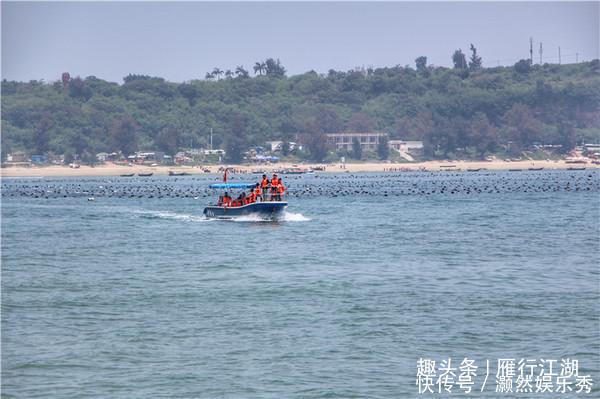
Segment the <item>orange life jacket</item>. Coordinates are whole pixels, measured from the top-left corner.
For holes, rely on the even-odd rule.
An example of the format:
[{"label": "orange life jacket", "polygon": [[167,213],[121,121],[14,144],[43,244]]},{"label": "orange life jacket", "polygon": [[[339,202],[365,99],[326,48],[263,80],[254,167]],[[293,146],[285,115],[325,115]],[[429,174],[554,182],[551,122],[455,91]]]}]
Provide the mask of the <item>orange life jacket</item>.
[{"label": "orange life jacket", "polygon": [[261,191],[260,187],[256,187],[254,190],[253,194],[256,196],[254,197],[256,197],[261,195]]},{"label": "orange life jacket", "polygon": [[285,190],[285,188],[283,184],[281,182],[278,186],[278,190],[279,194],[283,194]]},{"label": "orange life jacket", "polygon": [[266,188],[267,187],[269,183],[268,179],[264,178],[261,182],[261,186],[262,188]]},{"label": "orange life jacket", "polygon": [[272,187],[276,187],[279,183],[279,179],[275,177],[274,176],[271,180],[271,185]]}]

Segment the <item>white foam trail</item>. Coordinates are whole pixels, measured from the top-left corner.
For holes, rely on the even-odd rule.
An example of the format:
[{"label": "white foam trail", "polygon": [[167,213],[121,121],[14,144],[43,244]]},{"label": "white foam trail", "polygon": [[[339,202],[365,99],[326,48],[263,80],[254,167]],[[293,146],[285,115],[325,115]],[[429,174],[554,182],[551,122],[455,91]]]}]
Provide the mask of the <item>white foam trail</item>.
[{"label": "white foam trail", "polygon": [[310,221],[311,219],[306,217],[303,215],[299,213],[293,213],[285,211],[284,211],[282,220],[284,221],[291,222],[297,222]]},{"label": "white foam trail", "polygon": [[[292,213],[284,211],[275,221],[291,222],[295,222],[310,221],[310,219],[306,217],[299,213]],[[238,222],[273,222],[274,220],[266,218],[262,215],[254,213],[256,214],[252,214],[236,217],[231,220]]]},{"label": "white foam trail", "polygon": [[[220,220],[218,219],[208,219],[203,216],[196,215],[184,214],[168,211],[135,210],[133,210],[133,213],[143,215],[147,215],[147,217],[166,219],[195,222],[203,222],[213,220]],[[277,221],[290,222],[300,222],[309,221],[312,220],[299,213],[292,213],[284,211]],[[259,214],[251,214],[237,217],[228,220],[239,222],[272,222],[272,219],[266,219]]]},{"label": "white foam trail", "polygon": [[265,218],[259,214],[255,213],[253,214],[244,215],[240,216],[237,216],[231,219],[232,220],[238,222],[269,222],[273,220]]},{"label": "white foam trail", "polygon": [[196,222],[204,222],[209,220],[202,216],[195,215],[183,214],[167,211],[155,211],[135,210],[134,213],[146,215],[153,217],[166,219],[187,221]]}]

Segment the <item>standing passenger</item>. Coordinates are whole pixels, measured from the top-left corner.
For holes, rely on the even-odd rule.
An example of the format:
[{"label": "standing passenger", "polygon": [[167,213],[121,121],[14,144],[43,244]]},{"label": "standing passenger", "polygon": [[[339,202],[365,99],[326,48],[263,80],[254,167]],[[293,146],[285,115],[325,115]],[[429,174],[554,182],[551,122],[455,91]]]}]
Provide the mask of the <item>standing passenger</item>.
[{"label": "standing passenger", "polygon": [[261,183],[260,184],[262,191],[262,201],[266,201],[268,197],[268,192],[269,180],[268,180],[266,175],[264,174],[263,174]]},{"label": "standing passenger", "polygon": [[285,190],[285,187],[281,179],[278,180],[277,195],[277,200],[282,202],[284,194]]},{"label": "standing passenger", "polygon": [[254,193],[256,201],[258,201],[258,198],[261,197],[261,193],[262,191],[260,187],[259,183],[256,183],[254,190]]},{"label": "standing passenger", "polygon": [[277,176],[277,174],[273,174],[273,176],[271,180],[271,195],[272,195],[271,199],[275,201],[276,197],[278,190],[278,186],[279,180]]}]

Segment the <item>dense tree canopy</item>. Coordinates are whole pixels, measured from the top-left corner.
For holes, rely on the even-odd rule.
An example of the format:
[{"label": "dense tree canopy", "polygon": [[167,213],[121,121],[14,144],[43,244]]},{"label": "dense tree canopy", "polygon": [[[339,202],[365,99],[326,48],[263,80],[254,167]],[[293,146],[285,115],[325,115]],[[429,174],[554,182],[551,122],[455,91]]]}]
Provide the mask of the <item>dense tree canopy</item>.
[{"label": "dense tree canopy", "polygon": [[339,71],[331,70],[324,76],[313,71],[290,77],[279,60],[271,58],[255,63],[252,76],[242,65],[228,69],[216,68],[208,73],[207,79],[174,84],[157,77],[129,74],[122,84],[108,82],[93,76],[82,78],[63,72],[54,83],[2,81],[2,149],[4,153],[21,150],[31,153],[81,154],[108,151],[162,150],[170,154],[183,147],[208,147],[210,129],[214,131],[214,145],[230,151],[229,160],[238,160],[248,146],[263,145],[268,140],[298,141],[306,145],[303,155],[318,161],[327,158],[325,133],[344,131],[379,131],[388,133],[390,139],[423,140],[428,157],[448,157],[466,149],[478,157],[510,145],[516,152],[534,143],[561,144],[567,147],[583,141],[597,141],[600,134],[600,64],[598,60],[570,65],[530,65],[528,61],[520,61],[513,67],[484,68],[473,46],[469,64],[460,49],[453,56],[456,69],[428,66],[426,57],[416,59],[416,69],[400,66]]}]

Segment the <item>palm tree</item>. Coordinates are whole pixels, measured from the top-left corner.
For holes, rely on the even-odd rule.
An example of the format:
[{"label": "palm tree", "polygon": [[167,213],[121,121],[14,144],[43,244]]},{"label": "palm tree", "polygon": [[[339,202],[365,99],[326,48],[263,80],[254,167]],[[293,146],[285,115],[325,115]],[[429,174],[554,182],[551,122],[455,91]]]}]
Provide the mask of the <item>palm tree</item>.
[{"label": "palm tree", "polygon": [[233,72],[229,69],[225,71],[225,74],[226,78],[231,79],[233,75]]},{"label": "palm tree", "polygon": [[212,74],[219,79],[225,73],[217,67],[216,66],[213,70]]},{"label": "palm tree", "polygon": [[262,73],[266,68],[266,64],[263,62],[256,62],[253,68],[254,69],[254,73],[258,72],[260,76]]},{"label": "palm tree", "polygon": [[236,76],[245,78],[248,77],[248,71],[246,71],[242,65],[238,66],[237,65],[235,72]]},{"label": "palm tree", "polygon": [[215,78],[214,77],[213,73],[207,72],[205,76],[206,81],[207,80],[211,80]]}]

